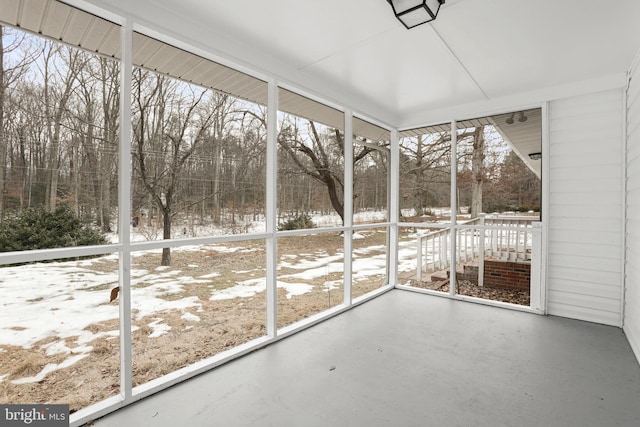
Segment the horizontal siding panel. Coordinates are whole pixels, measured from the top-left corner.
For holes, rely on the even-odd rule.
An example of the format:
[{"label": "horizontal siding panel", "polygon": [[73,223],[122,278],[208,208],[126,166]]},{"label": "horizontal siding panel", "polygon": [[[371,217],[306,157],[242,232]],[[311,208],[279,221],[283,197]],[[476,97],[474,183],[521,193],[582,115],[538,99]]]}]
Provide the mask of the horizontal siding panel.
[{"label": "horizontal siding panel", "polygon": [[[590,187],[585,189],[585,192],[605,192],[616,191],[621,192],[622,188],[622,178],[620,173],[619,176],[607,177],[590,183]],[[561,180],[559,179],[554,181],[554,187],[551,191],[554,193],[573,192],[578,185],[580,180],[572,179]]]},{"label": "horizontal siding panel", "polygon": [[[636,149],[629,148],[626,153],[628,162],[629,162],[628,167],[633,166],[638,166],[634,163],[639,159],[640,159],[640,148],[636,148]],[[640,147],[640,134],[636,142],[630,139],[629,142],[630,144],[639,145]]]},{"label": "horizontal siding panel", "polygon": [[[577,142],[562,140],[558,134],[558,141],[551,145],[554,155],[568,156],[572,158],[578,155],[581,156],[606,156],[611,158],[615,158],[617,152],[620,156],[622,152],[621,147],[614,145],[598,145],[592,144],[586,145],[580,142],[585,139],[593,139],[593,133],[588,130],[584,130],[583,133],[584,137]],[[612,138],[611,134],[607,132],[606,140],[614,139],[619,140],[622,136],[621,132],[616,135],[616,138]],[[578,153],[575,152],[579,149]]]},{"label": "horizontal siding panel", "polygon": [[621,110],[622,106],[621,102],[622,90],[607,91],[568,98],[559,99],[552,102],[553,119],[569,117],[573,116],[577,110],[582,111],[586,114],[597,112],[602,110],[602,106],[607,103],[614,104]]},{"label": "horizontal siding panel", "polygon": [[558,279],[556,282],[556,286],[553,292],[560,292],[606,299],[619,303],[619,299],[621,291],[620,286],[600,286],[595,283],[583,283],[574,280]]},{"label": "horizontal siding panel", "polygon": [[621,192],[622,188],[620,185],[617,192],[612,191],[604,192],[589,192],[587,187],[570,193],[568,192],[557,193],[552,191],[550,198],[550,202],[552,206],[556,204],[565,205],[574,205],[583,206],[587,208],[591,205],[596,205],[619,206],[622,210],[622,196]]},{"label": "horizontal siding panel", "polygon": [[[637,158],[631,159],[630,160],[628,155],[628,161],[629,159],[630,163],[627,168],[627,178],[634,177],[640,174],[640,155],[638,155]],[[640,185],[636,181],[635,183],[636,185]]]},{"label": "horizontal siding panel", "polygon": [[637,237],[640,236],[640,218],[637,219],[629,217],[627,220],[627,231],[628,235],[627,242],[628,246],[632,246],[640,244],[639,239],[629,239],[629,236]]},{"label": "horizontal siding panel", "polygon": [[601,164],[596,168],[584,168],[579,165],[565,164],[560,163],[557,167],[550,167],[549,171],[551,182],[555,185],[556,180],[565,180],[569,179],[586,181],[584,180],[592,181],[595,172],[602,177],[607,177],[619,176],[622,181],[622,173],[620,165],[620,157],[616,163],[612,162],[611,164]]},{"label": "horizontal siding panel", "polygon": [[627,200],[627,210],[630,214],[634,214],[640,206],[640,189],[639,189],[628,193]]},{"label": "horizontal siding panel", "polygon": [[598,229],[592,229],[584,230],[579,233],[573,230],[556,229],[554,224],[550,227],[549,236],[550,244],[561,243],[572,243],[596,245],[617,246],[619,247],[622,243],[622,233],[608,232],[604,232]]},{"label": "horizontal siding panel", "polygon": [[[638,262],[640,259],[640,242],[636,241],[628,242],[626,252],[627,257],[626,262],[628,265],[627,270],[627,274],[630,274],[632,272],[640,273],[640,266]],[[639,286],[638,292],[640,292],[640,288]]]},{"label": "horizontal siding panel", "polygon": [[620,272],[608,272],[600,270],[587,270],[580,268],[571,268],[557,265],[553,265],[550,269],[549,276],[559,280],[568,280],[582,282],[586,284],[600,283],[606,285],[615,286],[619,288],[620,284]]},{"label": "horizontal siding panel", "polygon": [[548,309],[549,314],[552,315],[586,321],[613,326],[620,326],[621,322],[619,311],[618,313],[607,312],[596,309],[589,309],[553,302],[549,302]]},{"label": "horizontal siding panel", "polygon": [[579,243],[571,242],[553,241],[553,251],[558,253],[569,254],[584,257],[598,258],[620,260],[622,252],[622,240],[619,244],[613,245],[587,245]]},{"label": "horizontal siding panel", "polygon": [[[554,229],[582,231],[591,229],[603,232],[610,232],[621,233],[622,222],[620,218],[611,219],[612,208],[604,207],[602,209],[577,212],[573,209],[565,207],[554,207],[554,219],[553,223]],[[570,218],[569,214],[575,214]]]},{"label": "horizontal siding panel", "polygon": [[[600,166],[609,166],[617,164],[620,168],[622,154],[616,158],[607,156],[600,157],[596,156],[590,156],[578,157],[570,159],[565,156],[557,156],[552,149],[551,151],[550,166],[552,173],[554,168],[564,167],[583,168],[594,168],[590,170],[596,174],[602,174],[599,170]],[[617,143],[620,144],[622,140],[618,140]]]},{"label": "horizontal siding panel", "polygon": [[602,271],[619,274],[621,269],[621,260],[605,259],[598,257],[582,257],[578,255],[561,253],[556,253],[550,246],[549,251],[549,275],[552,276],[552,268],[555,266],[559,266],[569,268],[582,269],[586,271]]},{"label": "horizontal siding panel", "polygon": [[613,325],[621,325],[622,255],[623,163],[623,137],[622,89],[602,92],[550,102],[549,205],[548,242],[548,289],[547,296],[549,313],[584,320]]},{"label": "horizontal siding panel", "polygon": [[633,126],[628,127],[627,130],[628,134],[634,133],[632,132],[637,129],[637,126],[640,122],[640,103],[636,104],[629,104],[627,119],[628,123],[633,123]]},{"label": "horizontal siding panel", "polygon": [[[590,147],[591,151],[603,150],[606,147],[613,147],[614,150],[619,150],[617,142],[622,139],[623,132],[621,126],[617,132],[607,128],[607,123],[611,122],[611,117],[599,117],[590,120],[593,124],[601,126],[601,129],[585,128],[575,128],[576,124],[570,124],[564,123],[561,125],[551,126],[550,129],[556,139],[550,146],[553,149],[564,146],[568,146],[578,149],[583,148],[587,145],[583,142],[600,141],[599,145]],[[576,154],[582,155],[586,151],[578,151]],[[576,123],[580,118],[576,118]]]},{"label": "horizontal siding panel", "polygon": [[605,298],[592,296],[579,293],[551,290],[552,299],[555,303],[579,307],[586,309],[596,310],[600,310],[611,313],[620,313],[620,298]]},{"label": "horizontal siding panel", "polygon": [[[603,221],[602,228],[604,231],[610,228],[606,225],[611,221],[616,221],[620,222],[620,218],[612,218],[612,214],[622,209],[618,206],[611,207],[599,205],[595,206],[590,206],[589,209],[582,209],[579,207],[568,205],[559,205],[553,207],[552,214],[554,217],[554,225],[556,220],[563,221],[568,219],[575,218],[579,220],[590,219]],[[600,227],[592,227],[596,229]]]},{"label": "horizontal siding panel", "polygon": [[[603,111],[603,114],[596,114],[588,116],[581,115],[577,115],[560,120],[552,120],[549,126],[549,129],[553,135],[559,137],[551,143],[552,148],[556,144],[562,143],[565,141],[579,141],[580,137],[577,135],[582,135],[585,130],[585,124],[594,131],[587,136],[587,140],[604,138],[605,141],[615,139],[615,135],[621,135],[622,131],[622,125],[617,129],[611,128],[611,123],[622,118],[622,114]],[[579,107],[576,113],[579,114]],[[611,130],[606,133],[606,129]]]},{"label": "horizontal siding panel", "polygon": [[624,331],[636,356],[640,362],[640,66],[637,66],[633,72],[627,92],[628,96],[627,101],[627,162],[626,168],[627,178],[627,205],[626,242],[625,277],[625,292]]}]

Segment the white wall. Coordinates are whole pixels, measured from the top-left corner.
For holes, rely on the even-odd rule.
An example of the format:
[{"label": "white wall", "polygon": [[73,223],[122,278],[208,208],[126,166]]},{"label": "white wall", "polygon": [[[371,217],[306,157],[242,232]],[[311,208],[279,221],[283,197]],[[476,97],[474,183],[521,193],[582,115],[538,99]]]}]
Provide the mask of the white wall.
[{"label": "white wall", "polygon": [[623,150],[623,89],[615,89],[552,101],[549,107],[549,132],[550,148],[548,153],[550,166],[548,172],[549,186],[547,306],[549,314],[622,327],[622,267],[623,183],[622,178]]},{"label": "white wall", "polygon": [[627,105],[628,109],[627,116],[627,194],[626,229],[627,233],[626,242],[626,287],[624,321],[624,331],[638,359],[640,360],[640,216],[640,61],[636,61],[636,65],[632,69],[630,75],[631,77],[627,94]]}]

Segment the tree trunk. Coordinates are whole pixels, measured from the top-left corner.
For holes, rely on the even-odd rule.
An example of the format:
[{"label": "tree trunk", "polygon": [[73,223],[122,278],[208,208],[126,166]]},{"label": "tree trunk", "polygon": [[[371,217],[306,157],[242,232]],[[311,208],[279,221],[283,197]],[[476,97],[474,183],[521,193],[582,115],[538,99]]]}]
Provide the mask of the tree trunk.
[{"label": "tree trunk", "polygon": [[7,146],[5,137],[4,120],[5,88],[6,88],[4,70],[4,52],[3,35],[4,31],[2,26],[0,26],[0,221],[2,221],[4,214],[4,196],[6,184],[7,164],[6,158]]},{"label": "tree trunk", "polygon": [[482,211],[482,197],[484,174],[484,166],[483,166],[485,154],[484,127],[482,126],[476,128],[474,132],[474,137],[472,159],[472,176],[471,183],[472,191],[471,214],[471,218],[476,218]]},{"label": "tree trunk", "polygon": [[222,159],[221,148],[221,144],[219,141],[215,141],[214,168],[213,195],[213,209],[214,207],[213,218],[214,224],[218,226],[221,224],[221,211],[220,188],[221,165]]},{"label": "tree trunk", "polygon": [[[162,207],[163,223],[163,239],[167,240],[171,238],[171,228],[172,224],[171,217],[171,213],[168,207]],[[171,266],[171,248],[167,247],[162,249],[161,266]],[[167,200],[167,206],[169,206],[169,202]]]}]

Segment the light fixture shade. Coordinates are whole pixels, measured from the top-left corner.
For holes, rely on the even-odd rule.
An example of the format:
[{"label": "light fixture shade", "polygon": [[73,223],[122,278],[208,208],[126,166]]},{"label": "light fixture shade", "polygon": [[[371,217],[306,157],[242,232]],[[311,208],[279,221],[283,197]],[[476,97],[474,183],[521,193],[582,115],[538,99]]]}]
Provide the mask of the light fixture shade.
[{"label": "light fixture shade", "polygon": [[542,157],[542,153],[540,152],[533,152],[528,155],[530,159],[535,160],[540,160]]},{"label": "light fixture shade", "polygon": [[407,29],[432,21],[436,19],[440,6],[445,3],[445,0],[388,0],[392,7],[395,15]]}]

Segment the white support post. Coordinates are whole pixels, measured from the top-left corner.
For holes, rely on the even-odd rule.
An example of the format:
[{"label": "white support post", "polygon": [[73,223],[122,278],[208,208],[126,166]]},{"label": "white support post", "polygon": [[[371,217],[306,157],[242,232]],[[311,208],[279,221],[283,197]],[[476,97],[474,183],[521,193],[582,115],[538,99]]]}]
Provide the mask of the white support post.
[{"label": "white support post", "polygon": [[542,222],[534,222],[532,225],[532,249],[530,267],[530,307],[535,310],[543,311],[542,273]]},{"label": "white support post", "polygon": [[276,82],[271,80],[268,84],[267,129],[266,188],[266,231],[269,235],[266,240],[266,329],[268,337],[275,337],[277,333],[277,241],[276,237],[277,227],[277,139],[278,126],[277,119],[279,89]]},{"label": "white support post", "polygon": [[438,233],[438,242],[440,247],[439,262],[439,270],[445,269],[449,266],[448,257],[448,244],[449,236],[443,237],[442,233]]},{"label": "white support post", "polygon": [[121,29],[121,51],[120,72],[121,76],[120,95],[120,133],[118,191],[118,200],[119,210],[118,219],[119,223],[118,228],[121,250],[119,256],[119,287],[120,345],[120,393],[125,403],[132,401],[132,390],[133,386],[132,373],[133,358],[132,353],[131,282],[131,250],[130,246],[131,238],[130,233],[131,211],[131,163],[132,125],[131,121],[132,113],[132,81],[133,65],[132,60],[133,44],[133,25],[131,17],[127,17],[124,25]]},{"label": "white support post", "polygon": [[479,216],[480,218],[479,223],[480,227],[478,231],[479,240],[478,244],[479,248],[478,261],[478,286],[484,286],[484,277],[485,245],[485,221],[486,213],[480,213]]},{"label": "white support post", "polygon": [[542,254],[541,265],[542,269],[541,274],[541,304],[543,314],[547,311],[546,291],[548,276],[548,247],[549,241],[548,230],[548,226],[550,218],[550,154],[551,150],[550,145],[550,103],[547,101],[542,104],[542,158],[541,185],[542,189],[541,193],[541,209],[540,216],[542,223]]},{"label": "white support post", "polygon": [[[418,234],[417,243],[416,266],[416,279],[419,284],[422,282],[422,278],[423,254],[422,248],[423,236],[419,235]],[[427,251],[427,255],[428,257],[428,253]],[[428,267],[428,262],[427,265]]]},{"label": "white support post", "polygon": [[389,262],[388,269],[389,284],[396,286],[398,285],[398,255],[399,233],[398,224],[400,220],[399,174],[400,173],[399,162],[399,133],[397,129],[393,128],[390,133],[390,165],[389,172],[390,176],[389,181],[388,203],[389,209],[389,220],[391,224],[389,231],[390,235],[388,241],[390,243],[388,248],[389,254],[388,258]]},{"label": "white support post", "polygon": [[349,307],[352,303],[353,257],[353,176],[353,114],[351,110],[345,110],[344,115],[344,220],[344,231],[343,235],[344,243],[344,255],[343,266],[344,270],[343,279],[343,304]]},{"label": "white support post", "polygon": [[456,243],[457,227],[457,210],[458,206],[457,197],[457,124],[456,120],[452,120],[451,125],[451,190],[450,201],[451,211],[450,250],[450,295],[456,295],[456,290],[457,247]]}]

